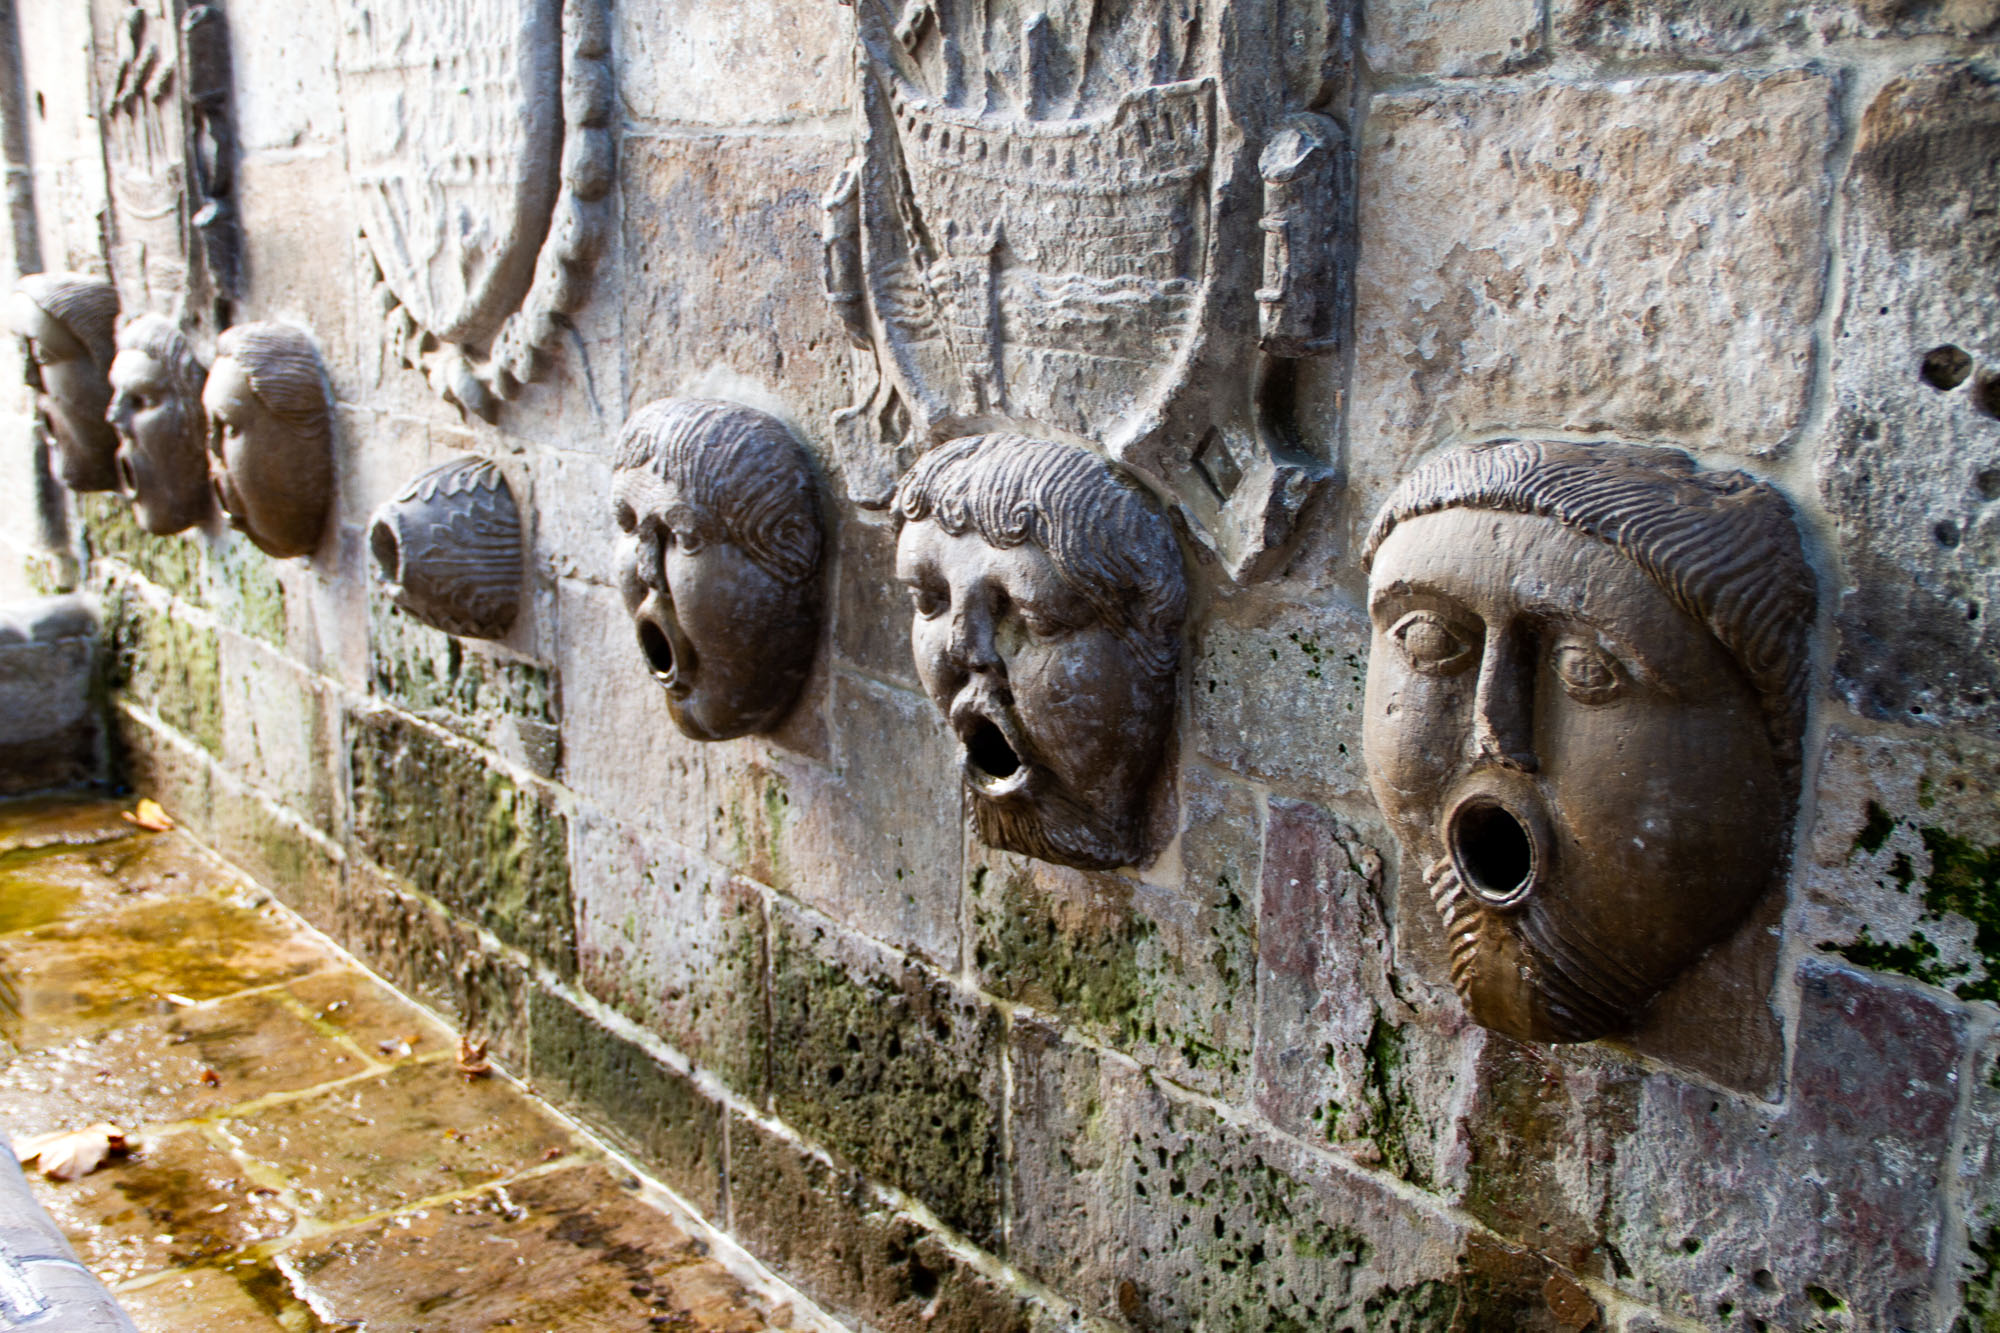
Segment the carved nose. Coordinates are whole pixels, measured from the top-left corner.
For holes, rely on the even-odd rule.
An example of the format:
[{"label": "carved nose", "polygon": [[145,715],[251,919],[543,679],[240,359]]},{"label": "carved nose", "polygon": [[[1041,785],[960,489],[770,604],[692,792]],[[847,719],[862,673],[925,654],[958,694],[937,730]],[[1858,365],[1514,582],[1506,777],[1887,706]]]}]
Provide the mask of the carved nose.
[{"label": "carved nose", "polygon": [[1540,763],[1533,747],[1533,713],[1535,642],[1533,634],[1525,627],[1514,623],[1488,636],[1476,689],[1469,757],[1474,763],[1526,773],[1537,773]]},{"label": "carved nose", "polygon": [[976,599],[967,598],[960,603],[953,614],[949,651],[952,662],[969,673],[996,671],[1001,665],[994,643],[993,630],[990,616]]}]

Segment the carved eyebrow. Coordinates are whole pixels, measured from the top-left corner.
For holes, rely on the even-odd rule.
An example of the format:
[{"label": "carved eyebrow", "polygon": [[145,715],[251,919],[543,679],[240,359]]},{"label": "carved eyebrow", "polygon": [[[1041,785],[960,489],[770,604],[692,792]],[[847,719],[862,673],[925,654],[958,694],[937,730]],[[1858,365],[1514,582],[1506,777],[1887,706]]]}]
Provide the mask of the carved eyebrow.
[{"label": "carved eyebrow", "polygon": [[1371,617],[1391,605],[1409,601],[1414,598],[1422,598],[1448,604],[1455,608],[1462,608],[1464,604],[1462,599],[1428,582],[1397,579],[1376,590],[1369,599],[1367,608]]}]

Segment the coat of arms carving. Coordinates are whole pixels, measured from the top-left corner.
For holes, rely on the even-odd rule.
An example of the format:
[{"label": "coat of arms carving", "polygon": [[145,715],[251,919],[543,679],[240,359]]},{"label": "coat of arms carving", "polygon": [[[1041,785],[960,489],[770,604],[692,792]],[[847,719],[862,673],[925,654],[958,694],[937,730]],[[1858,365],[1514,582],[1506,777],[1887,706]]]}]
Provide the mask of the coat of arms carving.
[{"label": "coat of arms carving", "polygon": [[587,296],[590,277],[611,225],[609,194],[614,166],[609,23],[605,0],[345,0],[338,62],[352,183],[377,274],[376,292],[394,349],[448,400],[488,421],[539,372]]},{"label": "coat of arms carving", "polygon": [[1343,127],[1353,23],[1345,0],[842,0],[854,6],[859,58],[860,151],[826,198],[827,291],[853,344],[871,354],[879,374],[868,397],[840,419],[843,454],[883,459],[875,477],[850,466],[850,485],[867,492],[935,443],[997,427],[1088,442],[1144,474],[1177,499],[1194,532],[1240,579],[1267,576],[1280,561],[1299,510],[1330,470],[1294,443],[1289,388],[1297,360],[1338,351],[1345,324],[1351,161]]}]

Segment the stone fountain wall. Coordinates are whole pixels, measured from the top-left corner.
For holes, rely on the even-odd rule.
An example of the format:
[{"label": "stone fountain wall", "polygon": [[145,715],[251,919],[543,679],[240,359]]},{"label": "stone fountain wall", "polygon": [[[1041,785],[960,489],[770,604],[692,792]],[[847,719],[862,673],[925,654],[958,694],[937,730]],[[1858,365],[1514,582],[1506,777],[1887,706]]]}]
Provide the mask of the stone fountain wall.
[{"label": "stone fountain wall", "polygon": [[[1352,327],[1338,353],[1299,363],[1295,443],[1323,483],[1264,577],[1237,579],[1184,523],[1191,598],[1157,853],[1140,869],[1080,871],[985,847],[966,829],[953,738],[916,679],[881,481],[901,464],[835,422],[875,381],[822,295],[822,200],[855,150],[855,11],[829,0],[627,0],[570,47],[605,67],[616,94],[571,105],[616,152],[587,293],[551,310],[535,378],[484,404],[386,300],[349,178],[362,158],[335,63],[344,6],[227,1],[233,273],[210,254],[196,325],[282,318],[313,331],[335,396],[337,483],[328,530],[310,558],[275,561],[220,524],[153,538],[113,495],[67,496],[39,477],[27,395],[10,387],[0,508],[5,579],[46,589],[79,575],[103,606],[113,725],[126,778],[371,966],[488,1040],[498,1061],[580,1115],[829,1312],[876,1329],[1990,1329],[2000,1314],[2000,494],[2000,8],[1989,1],[1367,0],[1334,108],[1353,133]],[[1470,1023],[1450,985],[1427,899],[1369,795],[1360,739],[1369,628],[1359,546],[1378,505],[1416,464],[1448,445],[1517,435],[1671,445],[1771,482],[1795,504],[1821,585],[1796,853],[1786,881],[1623,1037],[1575,1045],[1517,1042]],[[777,732],[704,745],[676,731],[640,658],[614,581],[611,447],[630,411],[668,394],[736,398],[782,417],[815,457],[829,492],[823,641],[800,703]],[[20,74],[9,131],[15,269],[113,273],[118,160],[100,145],[120,6],[15,2]],[[524,515],[521,611],[497,642],[450,636],[395,609],[371,574],[368,517],[422,468],[468,452],[497,462]]]}]

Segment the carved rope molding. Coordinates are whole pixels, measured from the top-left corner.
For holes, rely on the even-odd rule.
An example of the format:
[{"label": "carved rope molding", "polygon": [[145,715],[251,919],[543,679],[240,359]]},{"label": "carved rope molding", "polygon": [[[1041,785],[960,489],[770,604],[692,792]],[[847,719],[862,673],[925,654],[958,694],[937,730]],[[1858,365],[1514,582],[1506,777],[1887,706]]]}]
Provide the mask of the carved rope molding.
[{"label": "carved rope molding", "polygon": [[569,319],[588,299],[592,277],[613,221],[609,196],[615,173],[615,87],[607,0],[563,0],[561,16],[561,132],[559,191],[536,255],[533,280],[525,296],[484,348],[473,341],[455,342],[426,327],[383,271],[379,250],[374,258],[375,292],[389,343],[405,366],[421,371],[441,398],[490,423],[497,421],[501,403],[516,398],[524,386],[540,376],[559,342],[572,327]]}]

